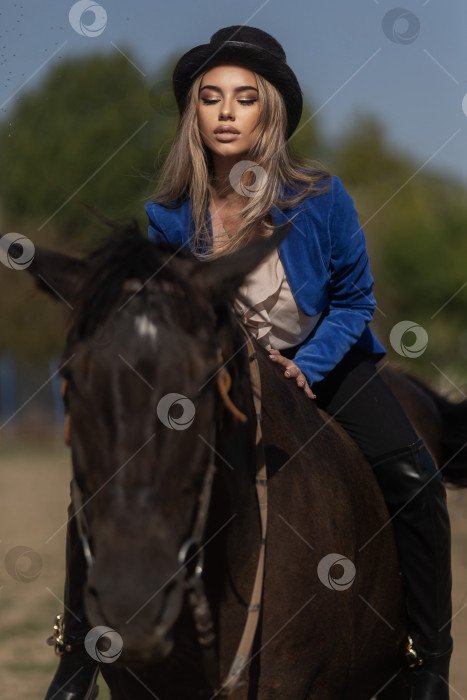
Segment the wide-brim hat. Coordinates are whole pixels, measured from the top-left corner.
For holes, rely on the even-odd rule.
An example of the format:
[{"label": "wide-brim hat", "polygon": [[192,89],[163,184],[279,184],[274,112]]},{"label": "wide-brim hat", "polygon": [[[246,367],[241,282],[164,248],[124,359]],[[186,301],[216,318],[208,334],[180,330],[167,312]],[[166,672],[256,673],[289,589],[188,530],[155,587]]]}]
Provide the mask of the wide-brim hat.
[{"label": "wide-brim hat", "polygon": [[294,132],[300,120],[303,107],[303,98],[301,89],[295,74],[286,62],[286,55],[280,43],[265,31],[252,27],[237,25],[221,29],[211,36],[210,43],[197,46],[185,53],[176,64],[173,75],[173,88],[180,114],[184,113],[186,106],[186,100],[190,87],[197,76],[211,68],[222,63],[234,63],[245,67],[261,75],[278,89],[284,100],[287,114],[287,139]]}]

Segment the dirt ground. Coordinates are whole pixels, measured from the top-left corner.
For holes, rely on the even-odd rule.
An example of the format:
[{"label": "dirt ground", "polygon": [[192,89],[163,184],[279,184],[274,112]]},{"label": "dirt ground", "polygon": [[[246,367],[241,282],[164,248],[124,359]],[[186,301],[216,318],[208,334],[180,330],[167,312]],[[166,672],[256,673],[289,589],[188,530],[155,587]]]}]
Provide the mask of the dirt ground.
[{"label": "dirt ground", "polygon": [[[66,513],[70,475],[70,454],[58,439],[56,443],[36,444],[0,443],[0,683],[0,697],[4,700],[43,700],[58,660],[50,646],[44,641],[51,633],[55,614],[63,609],[64,562]],[[33,581],[15,580],[28,573],[31,560],[24,556],[18,560],[16,579],[11,574],[11,568],[6,559],[7,554],[19,546],[28,547],[37,552],[43,561],[32,562],[40,573]],[[110,698],[101,679],[100,699]],[[32,579],[36,573],[35,569],[31,574]]]},{"label": "dirt ground", "polygon": [[[70,474],[70,454],[58,441],[41,445],[36,444],[0,443],[0,695],[3,700],[42,700],[57,664],[52,648],[46,645],[45,640],[50,633],[54,615],[63,608],[65,526]],[[467,698],[467,528],[467,489],[463,491],[449,491],[448,496],[453,538],[453,634],[455,646],[452,665],[451,684],[453,698]],[[41,559],[30,565],[36,569],[28,573],[29,560],[25,556],[21,560],[23,567],[12,571],[11,554],[14,547],[28,547],[38,553]],[[107,700],[109,696],[104,683],[100,678],[100,700]],[[35,580],[21,581],[27,575]]]}]

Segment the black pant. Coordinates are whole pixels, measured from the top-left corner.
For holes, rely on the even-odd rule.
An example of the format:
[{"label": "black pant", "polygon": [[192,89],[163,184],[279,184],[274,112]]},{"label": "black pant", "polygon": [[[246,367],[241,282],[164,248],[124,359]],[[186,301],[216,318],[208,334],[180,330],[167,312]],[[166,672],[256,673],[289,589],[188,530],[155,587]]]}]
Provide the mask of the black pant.
[{"label": "black pant", "polygon": [[[314,384],[312,388],[317,397],[315,400],[318,406],[334,417],[356,442],[370,463],[389,452],[406,447],[414,443],[418,438],[399,402],[379,374],[371,357],[356,348],[352,348],[328,375],[322,380]],[[280,353],[292,360],[298,347],[282,350]]]}]

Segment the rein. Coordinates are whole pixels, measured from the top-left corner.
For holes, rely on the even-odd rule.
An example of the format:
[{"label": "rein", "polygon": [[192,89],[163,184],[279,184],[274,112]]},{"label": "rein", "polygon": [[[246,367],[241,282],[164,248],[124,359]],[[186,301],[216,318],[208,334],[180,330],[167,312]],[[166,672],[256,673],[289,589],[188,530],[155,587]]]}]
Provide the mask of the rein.
[{"label": "rein", "polygon": [[[215,691],[214,697],[229,697],[244,684],[241,680],[241,675],[249,660],[260,616],[263,591],[266,545],[267,521],[267,475],[261,426],[261,388],[260,375],[256,352],[246,329],[241,326],[245,336],[249,355],[251,388],[256,417],[256,437],[255,441],[256,461],[256,491],[260,516],[261,534],[260,549],[255,578],[245,625],[236,653],[225,680],[219,683],[219,657],[215,646],[216,638],[212,615],[202,579],[202,567],[197,566],[193,576],[186,581],[198,636],[198,641],[202,650],[205,675],[209,684]],[[210,463],[200,497],[197,522],[201,520],[199,545],[202,553],[202,537],[208,512],[212,482],[215,466]],[[217,381],[220,394],[226,406],[234,416],[243,422],[247,420],[246,415],[239,411],[227,395],[231,385],[231,376],[223,366]],[[222,354],[218,353],[219,364],[223,364]],[[193,541],[191,537],[184,546]],[[204,511],[204,518],[199,517]]]},{"label": "rein", "polygon": [[[267,522],[267,475],[261,426],[261,384],[257,355],[247,330],[240,324],[245,335],[250,367],[250,384],[256,417],[256,437],[255,441],[256,463],[256,487],[261,529],[261,539],[256,574],[244,629],[236,653],[225,680],[221,683],[219,679],[219,663],[214,622],[202,577],[204,569],[204,555],[203,538],[208,515],[216,466],[211,461],[207,468],[199,498],[196,518],[191,535],[180,548],[177,560],[187,573],[186,586],[195,624],[198,642],[201,648],[206,679],[215,694],[211,697],[228,697],[244,685],[241,675],[249,660],[258,625],[262,603],[265,563]],[[74,478],[71,487],[72,503],[85,558],[89,568],[95,563],[88,536],[89,529],[83,508],[83,493]],[[215,379],[222,402],[235,418],[244,424],[248,417],[236,407],[228,394],[232,383],[228,370],[223,366]],[[55,651],[60,654],[71,650],[71,646],[63,644],[63,628],[60,635],[48,639],[50,644],[55,644]],[[70,415],[67,411],[65,418],[65,444],[70,447]],[[62,382],[62,398],[66,393],[67,383],[65,378]],[[223,365],[223,355],[218,348],[218,364]],[[215,424],[211,444],[215,445]]]},{"label": "rein", "polygon": [[244,684],[241,681],[241,675],[249,660],[260,616],[262,604],[265,564],[268,508],[267,482],[267,472],[261,426],[261,381],[257,354],[253,346],[250,336],[244,325],[239,323],[245,336],[250,366],[250,386],[255,409],[256,419],[255,455],[256,459],[256,487],[261,529],[260,549],[258,559],[255,579],[244,630],[235,656],[226,679],[221,688],[227,698]]}]

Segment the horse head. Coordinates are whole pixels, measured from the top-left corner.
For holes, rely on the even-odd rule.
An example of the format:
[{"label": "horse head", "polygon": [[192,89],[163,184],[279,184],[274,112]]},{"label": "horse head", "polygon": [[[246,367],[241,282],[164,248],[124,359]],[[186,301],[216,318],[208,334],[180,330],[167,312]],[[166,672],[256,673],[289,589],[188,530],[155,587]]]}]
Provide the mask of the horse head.
[{"label": "horse head", "polygon": [[209,262],[201,262],[186,250],[152,244],[136,230],[127,231],[82,260],[39,248],[29,269],[43,289],[72,308],[61,372],[66,382],[65,402],[71,425],[70,439],[75,489],[75,514],[82,532],[89,567],[85,596],[87,616],[91,626],[107,625],[120,634],[123,642],[122,660],[141,662],[165,658],[172,649],[172,631],[182,609],[185,593],[186,560],[191,553],[190,544],[199,509],[199,499],[214,452],[214,434],[220,403],[215,381],[221,362],[233,366],[235,322],[230,303],[245,278],[290,232],[290,223],[279,228],[271,237]]}]

